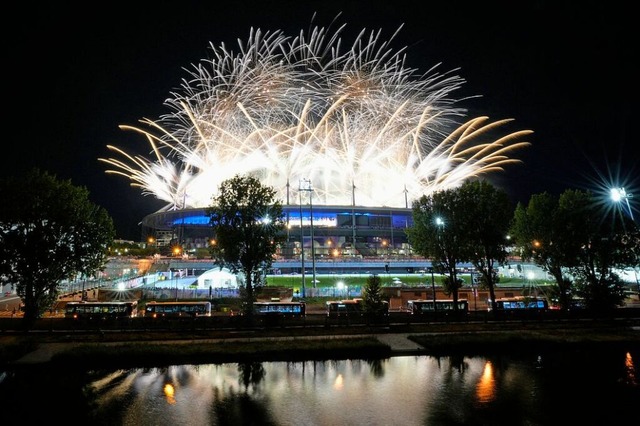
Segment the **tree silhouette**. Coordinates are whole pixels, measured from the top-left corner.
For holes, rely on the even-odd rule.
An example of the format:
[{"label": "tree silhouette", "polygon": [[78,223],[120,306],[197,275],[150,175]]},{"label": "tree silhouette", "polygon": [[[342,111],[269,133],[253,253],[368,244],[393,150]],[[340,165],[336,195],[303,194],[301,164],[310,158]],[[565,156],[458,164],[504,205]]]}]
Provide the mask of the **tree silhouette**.
[{"label": "tree silhouette", "polygon": [[58,287],[62,281],[77,278],[80,274],[84,279],[105,267],[109,245],[113,242],[115,231],[112,220],[105,210],[89,201],[89,194],[86,188],[74,186],[70,181],[59,180],[51,174],[33,168],[25,177],[10,177],[0,180],[0,190],[3,200],[0,206],[0,275],[4,281],[14,284],[18,295],[22,298],[24,305],[24,321],[28,327],[57,301]]},{"label": "tree silhouette", "polygon": [[285,238],[284,230],[285,226],[282,206],[275,198],[274,188],[262,185],[256,177],[236,175],[222,183],[212,205],[207,210],[213,229],[216,244],[209,248],[215,263],[221,268],[226,267],[234,273],[241,273],[244,280],[241,285],[243,301],[243,311],[250,322],[253,318],[253,303],[255,299],[255,289],[263,285],[265,271],[271,266],[279,245]]}]

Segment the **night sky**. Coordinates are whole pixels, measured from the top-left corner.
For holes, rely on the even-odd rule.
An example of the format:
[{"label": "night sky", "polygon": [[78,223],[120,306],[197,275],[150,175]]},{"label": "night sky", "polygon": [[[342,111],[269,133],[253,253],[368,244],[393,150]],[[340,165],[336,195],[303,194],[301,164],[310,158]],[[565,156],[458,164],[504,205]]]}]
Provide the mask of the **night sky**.
[{"label": "night sky", "polygon": [[106,208],[115,221],[119,238],[140,240],[140,220],[165,204],[131,187],[129,179],[104,173],[108,166],[97,159],[115,156],[106,146],[115,145],[130,153],[148,154],[149,144],[139,135],[118,129],[122,124],[137,126],[142,118],[156,119],[170,110],[163,103],[187,76],[185,69],[209,56],[210,44],[237,47],[236,39],[246,40],[252,27],[268,31],[282,30],[293,36],[314,26],[337,27],[332,21],[348,25],[342,36],[347,46],[361,29],[381,30],[386,40],[404,25],[392,43],[394,51],[407,46],[407,64],[425,72],[438,63],[441,71],[453,70],[467,81],[455,97],[480,96],[458,104],[468,109],[468,117],[487,115],[493,120],[513,118],[518,129],[532,129],[531,146],[512,155],[524,161],[491,178],[512,195],[514,201],[526,202],[532,194],[543,192],[559,193],[568,188],[597,190],[604,181],[622,187],[640,199],[640,176],[638,140],[630,120],[638,117],[637,80],[638,53],[635,15],[630,2],[606,2],[508,1],[492,3],[460,1],[344,1],[183,1],[145,8],[125,3],[87,3],[80,8],[58,3],[15,5],[4,21],[15,21],[3,29],[5,45],[5,133],[2,175],[21,175],[34,166],[89,189],[92,201]]}]

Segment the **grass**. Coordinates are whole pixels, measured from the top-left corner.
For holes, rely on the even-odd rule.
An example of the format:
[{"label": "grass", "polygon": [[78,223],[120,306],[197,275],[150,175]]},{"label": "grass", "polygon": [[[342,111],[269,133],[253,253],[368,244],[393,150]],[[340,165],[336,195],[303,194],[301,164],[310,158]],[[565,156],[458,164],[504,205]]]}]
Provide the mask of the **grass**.
[{"label": "grass", "polygon": [[604,347],[609,348],[618,347],[627,351],[633,349],[640,350],[640,331],[624,328],[592,328],[588,327],[572,328],[555,328],[551,327],[542,329],[513,330],[478,333],[469,332],[432,335],[417,335],[408,337],[413,341],[424,347],[425,351],[432,355],[449,355],[453,354],[476,355],[485,355],[505,353],[524,353],[534,351],[544,351],[570,347],[576,349],[580,349]]},{"label": "grass", "polygon": [[266,342],[198,341],[139,343],[120,343],[112,345],[93,343],[75,346],[70,350],[54,355],[51,364],[56,365],[72,366],[76,368],[127,368],[163,366],[177,364],[203,364],[232,362],[236,363],[258,361],[297,361],[356,358],[384,358],[392,355],[389,346],[381,343],[374,337],[359,337],[351,339],[336,338],[303,340],[270,340]]},{"label": "grass", "polygon": [[[316,286],[324,288],[331,288],[335,287],[338,281],[342,281],[344,285],[360,287],[365,286],[369,275],[365,274],[317,274],[316,276],[319,282]],[[379,274],[383,285],[388,286],[394,286],[393,278],[399,278],[402,284],[410,286],[418,286],[431,285],[431,274],[422,274],[418,273],[408,274],[399,274],[392,273],[388,274]],[[268,275],[266,279],[269,286],[292,288],[299,288],[301,285],[301,275]],[[521,286],[526,283],[522,278],[501,277],[498,286]],[[527,285],[541,286],[551,284],[544,280],[532,280],[526,282]],[[471,285],[471,279],[470,274],[460,274],[459,278],[465,281],[465,285]],[[435,274],[434,279],[436,285],[442,285],[445,276]]]},{"label": "grass", "polygon": [[0,367],[20,358],[25,355],[37,349],[39,345],[39,339],[31,337],[27,337],[11,335],[7,336],[0,336]]}]

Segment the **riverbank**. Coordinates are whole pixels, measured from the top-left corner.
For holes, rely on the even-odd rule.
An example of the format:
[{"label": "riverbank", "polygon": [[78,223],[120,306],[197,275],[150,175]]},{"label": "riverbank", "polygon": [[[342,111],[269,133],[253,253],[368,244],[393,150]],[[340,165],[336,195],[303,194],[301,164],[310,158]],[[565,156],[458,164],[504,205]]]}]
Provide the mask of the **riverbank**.
[{"label": "riverbank", "polygon": [[177,364],[191,364],[262,361],[292,361],[357,358],[376,359],[399,355],[431,355],[489,353],[507,353],[519,350],[544,349],[570,345],[578,348],[601,345],[640,348],[640,326],[612,321],[593,321],[586,323],[511,323],[477,324],[465,323],[435,324],[419,326],[315,329],[285,329],[238,330],[234,332],[206,331],[201,330],[186,333],[158,332],[70,334],[54,334],[28,335],[22,334],[0,335],[0,365],[9,368],[34,367],[40,365],[86,368],[103,368],[150,367]]}]

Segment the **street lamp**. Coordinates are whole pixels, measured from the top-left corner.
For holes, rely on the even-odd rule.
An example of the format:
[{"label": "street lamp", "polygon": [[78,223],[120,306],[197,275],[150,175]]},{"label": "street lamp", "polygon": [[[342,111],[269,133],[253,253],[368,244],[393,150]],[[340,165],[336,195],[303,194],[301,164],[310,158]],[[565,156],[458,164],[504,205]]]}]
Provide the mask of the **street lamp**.
[{"label": "street lamp", "polygon": [[473,293],[474,299],[474,310],[477,311],[477,287],[476,283],[474,279],[474,273],[472,269],[470,272],[470,279]]},{"label": "street lamp", "polygon": [[431,279],[432,287],[433,305],[434,314],[436,310],[436,294],[435,285],[434,270],[434,266],[432,261],[431,266]]},{"label": "street lamp", "polygon": [[634,220],[630,204],[629,199],[633,197],[633,195],[626,192],[625,188],[619,187],[621,188],[611,188],[611,198],[614,202],[619,203],[626,203],[630,218]]},{"label": "street lamp", "polygon": [[176,270],[172,270],[174,282],[175,282],[175,300],[177,303],[178,299],[178,279],[177,275]]},{"label": "street lamp", "polygon": [[[534,272],[530,270],[531,271],[528,271],[526,275],[529,289],[529,296],[531,296],[534,292],[534,284],[533,279],[534,281],[535,276]],[[537,297],[537,291],[535,291],[535,297]]]},{"label": "street lamp", "polygon": [[[439,242],[441,238],[440,233],[442,229],[444,226],[444,220],[440,217],[435,217],[435,222],[437,226],[437,234],[438,240]],[[437,312],[436,299],[435,282],[433,272],[433,262],[432,264],[432,277],[433,299],[433,304],[434,316]]]}]

